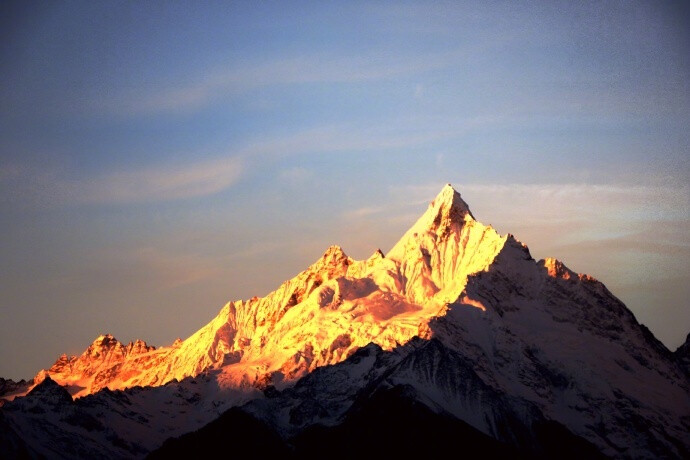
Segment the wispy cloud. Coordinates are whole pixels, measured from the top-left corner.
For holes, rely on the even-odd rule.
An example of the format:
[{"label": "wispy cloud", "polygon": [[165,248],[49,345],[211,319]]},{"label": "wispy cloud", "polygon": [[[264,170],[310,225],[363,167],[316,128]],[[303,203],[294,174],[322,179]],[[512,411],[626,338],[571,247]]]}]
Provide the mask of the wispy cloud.
[{"label": "wispy cloud", "polygon": [[242,171],[242,161],[238,158],[222,158],[222,159],[193,164],[175,168],[154,169],[132,172],[110,174],[103,177],[73,184],[66,182],[67,188],[81,201],[110,202],[126,202],[153,201],[186,198],[215,194],[231,186],[239,177]]},{"label": "wispy cloud", "polygon": [[346,212],[343,217],[346,219],[367,217],[375,215],[381,213],[384,209],[380,207],[362,207]]},{"label": "wispy cloud", "polygon": [[157,88],[146,93],[138,89],[135,94],[121,94],[115,99],[94,102],[94,106],[126,113],[150,113],[172,111],[196,110],[220,98],[239,94],[259,87],[319,83],[359,83],[390,79],[432,71],[447,67],[465,53],[459,50],[412,57],[387,53],[373,54],[365,56],[335,57],[327,55],[298,56],[278,59],[272,61],[251,63],[245,66],[231,65],[226,69],[200,73],[189,81],[161,89]]},{"label": "wispy cloud", "polygon": [[[601,221],[616,219],[635,221],[645,221],[663,219],[690,220],[690,186],[686,184],[656,185],[634,184],[589,184],[583,183],[547,184],[525,184],[459,183],[454,185],[471,207],[477,209],[479,214],[490,214],[508,221],[523,221],[527,219],[531,222],[594,219]],[[441,188],[440,184],[397,187],[391,189],[393,193],[405,198],[411,204],[415,205],[433,198]]]},{"label": "wispy cloud", "polygon": [[[229,188],[249,169],[280,157],[351,152],[383,152],[416,147],[458,135],[457,131],[448,126],[435,129],[408,130],[393,123],[389,127],[346,124],[320,127],[305,130],[285,136],[258,140],[228,150],[226,154],[214,159],[190,162],[173,166],[165,164],[153,165],[141,170],[128,170],[93,174],[86,177],[74,177],[76,173],[68,168],[51,165],[6,164],[0,166],[0,186],[3,190],[0,202],[31,201],[41,204],[82,204],[86,203],[107,204],[136,203],[173,200],[213,195]],[[282,181],[294,184],[308,179],[314,173],[304,166],[293,166],[280,171],[279,176]]]},{"label": "wispy cloud", "polygon": [[[678,265],[678,255],[690,248],[690,189],[687,184],[674,185],[616,184],[489,184],[476,183],[472,184],[454,184],[477,218],[485,224],[491,224],[503,233],[510,232],[531,247],[536,257],[555,256],[601,270],[594,262],[603,258],[628,257],[634,252],[647,254],[666,259],[669,271]],[[391,193],[401,203],[406,203],[408,208],[421,208],[440,191],[441,184],[391,188]],[[597,254],[595,259],[585,259],[583,251],[590,255]]]},{"label": "wispy cloud", "polygon": [[[86,177],[75,177],[76,172],[65,167],[21,164],[10,164],[0,165],[0,186],[3,190],[0,202],[31,201],[41,204],[114,204],[165,201],[213,195],[231,187],[246,170],[266,162],[292,155],[341,153],[348,152],[382,152],[415,147],[457,135],[456,131],[449,127],[432,130],[408,130],[394,124],[384,127],[347,124],[320,127],[305,130],[285,136],[258,140],[233,148],[218,158],[185,163],[172,166],[165,164],[153,165],[141,170],[128,170],[93,174]],[[279,179],[294,184],[308,179],[313,172],[302,166],[291,166],[279,172]]]},{"label": "wispy cloud", "polygon": [[13,199],[21,201],[30,200],[43,204],[85,203],[108,204],[136,203],[173,200],[211,195],[225,190],[237,181],[243,170],[243,160],[234,156],[224,158],[176,166],[153,167],[141,170],[99,174],[90,177],[73,179],[62,171],[14,167],[12,176],[0,177],[0,185],[9,190],[6,201]]},{"label": "wispy cloud", "polygon": [[137,285],[141,289],[150,289],[165,290],[179,287],[210,279],[215,279],[223,272],[223,268],[215,258],[207,257],[192,253],[183,253],[173,250],[166,250],[156,247],[117,248],[106,248],[95,251],[88,256],[72,276],[60,278],[59,282],[77,286],[88,290],[88,283],[94,283],[93,279],[104,280],[110,280],[112,289],[117,289],[119,283],[126,283],[130,285]]},{"label": "wispy cloud", "polygon": [[266,158],[296,154],[337,153],[352,151],[361,152],[381,151],[399,149],[408,149],[431,144],[437,141],[462,136],[468,128],[461,123],[468,121],[451,121],[447,125],[430,128],[424,127],[412,127],[405,123],[396,123],[390,120],[384,125],[345,124],[322,126],[301,131],[291,135],[253,142],[245,147],[237,150],[238,155],[255,158],[262,157]]}]

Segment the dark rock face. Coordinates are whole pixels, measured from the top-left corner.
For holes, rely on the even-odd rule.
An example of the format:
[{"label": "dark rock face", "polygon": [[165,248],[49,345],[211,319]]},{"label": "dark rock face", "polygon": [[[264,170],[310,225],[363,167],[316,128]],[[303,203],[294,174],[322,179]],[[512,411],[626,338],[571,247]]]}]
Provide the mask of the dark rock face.
[{"label": "dark rock face", "polygon": [[33,382],[34,381],[19,380],[21,381],[16,382],[10,379],[5,379],[0,377],[0,397],[17,392],[26,391]]},{"label": "dark rock face", "polygon": [[689,376],[690,374],[690,335],[689,333],[684,343],[674,352],[674,356],[677,361]]},{"label": "dark rock face", "polygon": [[[238,408],[232,408],[211,423],[199,430],[165,442],[161,448],[149,454],[148,459],[191,458],[214,458],[220,451],[232,452],[233,456],[238,455],[251,455],[260,458],[286,458],[292,451],[269,426]],[[219,443],[226,443],[223,449],[219,449]]]},{"label": "dark rock face", "polygon": [[0,411],[0,457],[10,459],[28,459],[36,457],[36,456],[16,432],[13,428],[11,423],[7,421],[6,417],[2,411]]},{"label": "dark rock face", "polygon": [[441,458],[452,452],[457,456],[479,456],[491,458],[604,458],[593,445],[569,432],[566,428],[555,422],[541,421],[524,431],[525,438],[521,444],[502,442],[474,428],[468,424],[446,413],[437,413],[419,401],[417,392],[411,386],[400,385],[380,390],[366,396],[361,395],[345,414],[341,422],[335,426],[312,425],[290,438],[282,439],[272,427],[241,409],[233,408],[218,419],[200,430],[166,442],[162,447],[149,455],[149,459],[168,458],[176,455],[207,456],[217,451],[217,440],[231,433],[233,438],[247,441],[233,448],[235,452],[246,454],[278,455],[282,458],[380,458],[402,457]]}]

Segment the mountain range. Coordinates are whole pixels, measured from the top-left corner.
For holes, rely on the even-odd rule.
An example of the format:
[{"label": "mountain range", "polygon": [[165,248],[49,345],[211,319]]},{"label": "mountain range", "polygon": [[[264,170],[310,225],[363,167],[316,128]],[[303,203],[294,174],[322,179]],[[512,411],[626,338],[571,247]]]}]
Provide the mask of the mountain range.
[{"label": "mountain range", "polygon": [[108,334],[99,336],[80,356],[63,356],[29,381],[0,380],[0,457],[91,458],[163,457],[185,452],[198,455],[218,449],[213,440],[226,438],[238,453],[257,443],[267,452],[290,456],[438,453],[454,449],[503,457],[539,457],[690,458],[690,340],[672,353],[600,282],[588,275],[575,273],[557,259],[534,260],[525,244],[477,221],[459,193],[447,184],[419,219],[387,254],[379,250],[364,260],[352,260],[339,246],[331,246],[315,263],[265,297],[228,302],[210,322],[188,338],[157,349],[140,340],[124,345]]}]

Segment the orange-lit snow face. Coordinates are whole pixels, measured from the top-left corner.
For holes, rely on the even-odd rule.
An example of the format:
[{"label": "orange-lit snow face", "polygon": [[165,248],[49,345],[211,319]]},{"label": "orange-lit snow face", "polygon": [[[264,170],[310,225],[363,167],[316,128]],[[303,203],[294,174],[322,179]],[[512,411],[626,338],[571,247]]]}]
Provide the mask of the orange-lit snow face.
[{"label": "orange-lit snow face", "polygon": [[[331,246],[317,262],[264,298],[228,303],[212,321],[182,343],[156,350],[141,343],[122,345],[110,336],[99,337],[82,356],[59,361],[47,372],[59,383],[70,386],[78,397],[106,387],[113,389],[142,385],[160,385],[172,380],[196,375],[209,368],[221,369],[229,385],[265,380],[278,371],[287,379],[295,379],[319,366],[340,362],[356,349],[371,342],[390,349],[417,336],[427,336],[429,320],[444,314],[447,304],[457,301],[465,286],[469,275],[487,269],[507,240],[491,228],[475,221],[466,205],[452,187],[446,185],[423,215],[386,256],[378,250],[368,260],[356,261],[350,258],[337,246]],[[482,303],[466,298],[465,303],[483,309]]]},{"label": "orange-lit snow face", "polygon": [[[378,250],[368,259],[360,261],[351,260],[338,246],[331,246],[318,261],[265,297],[227,303],[212,321],[181,343],[155,350],[140,341],[124,346],[110,336],[100,336],[80,357],[60,358],[47,373],[58,383],[68,386],[74,395],[81,396],[106,388],[117,389],[140,385],[161,385],[172,380],[196,375],[208,369],[216,369],[219,384],[229,386],[264,384],[272,379],[293,380],[318,367],[343,361],[356,349],[373,342],[389,350],[417,336],[427,338],[431,335],[429,321],[446,314],[448,304],[459,303],[485,311],[485,305],[465,293],[468,277],[487,270],[504,248],[509,237],[500,235],[492,228],[475,221],[466,204],[452,187],[446,186],[431,203],[427,210],[386,256]],[[549,275],[565,277],[571,273],[557,261],[550,260],[544,263]]]}]

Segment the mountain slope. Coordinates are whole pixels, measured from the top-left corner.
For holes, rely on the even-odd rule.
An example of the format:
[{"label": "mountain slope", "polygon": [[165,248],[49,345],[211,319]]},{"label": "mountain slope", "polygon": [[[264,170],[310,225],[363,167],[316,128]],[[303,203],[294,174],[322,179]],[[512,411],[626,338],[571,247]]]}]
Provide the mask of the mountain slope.
[{"label": "mountain slope", "polygon": [[[458,354],[433,339],[429,341],[415,340],[388,353],[373,344],[361,349],[343,363],[319,369],[299,381],[295,387],[276,394],[269,391],[269,398],[251,402],[241,408],[234,408],[201,430],[166,442],[160,449],[151,454],[149,458],[165,458],[176,452],[201,453],[210,452],[219,433],[232,433],[240,427],[254,426],[249,437],[267,436],[273,448],[281,450],[281,456],[291,455],[295,458],[322,458],[326,456],[341,458],[383,456],[440,456],[450,452],[467,455],[481,455],[493,458],[602,458],[596,447],[571,433],[563,425],[544,419],[537,408],[524,405],[487,387]],[[428,394],[433,389],[454,388],[472,414],[466,421],[447,411],[448,404],[441,406]],[[488,422],[479,427],[477,421]]]},{"label": "mountain slope", "polygon": [[[76,396],[90,395],[72,402],[60,399],[60,407],[79,413],[78,418],[93,416],[88,401],[98,401],[112,434],[91,436],[95,445],[82,452],[92,452],[99,448],[115,457],[143,455],[168,437],[199,428],[224,410],[258,395],[257,387],[276,397],[254,400],[242,409],[295,448],[321,425],[336,439],[353,428],[344,428],[360,409],[375,415],[391,394],[426,418],[429,412],[461,423],[457,429],[478,442],[485,437],[519,452],[544,453],[549,448],[540,431],[543,426],[586,450],[592,445],[606,456],[626,458],[681,458],[690,456],[690,384],[686,367],[686,348],[671,354],[597,279],[571,271],[558,259],[533,260],[527,247],[510,234],[504,236],[476,221],[465,202],[453,188],[446,185],[417,222],[386,255],[377,250],[368,260],[354,261],[337,246],[330,247],[318,261],[265,297],[227,303],[212,321],[184,341],[156,350],[140,341],[124,346],[108,335],[99,337],[79,358],[61,357],[52,368],[37,375],[36,384],[46,375]],[[2,409],[9,427],[32,448],[78,441],[79,430],[60,417],[37,416],[32,410],[36,394],[6,404]],[[124,412],[109,397],[124,394],[131,408]],[[102,390],[137,386],[146,386],[115,393]]]},{"label": "mountain slope", "polygon": [[482,377],[508,393],[536,403],[548,418],[564,423],[575,433],[595,443],[608,455],[626,455],[643,456],[643,452],[687,455],[690,414],[690,392],[687,378],[668,352],[601,283],[585,275],[576,275],[554,259],[534,263],[524,246],[512,240],[503,250],[489,270],[471,277],[463,294],[486,307],[485,314],[479,315],[461,305],[451,307],[451,312],[431,327],[440,332],[436,336],[453,349],[463,350]]},{"label": "mountain slope", "polygon": [[220,389],[211,374],[161,386],[112,391],[105,389],[97,393],[73,400],[66,389],[47,377],[27,395],[7,403],[0,410],[0,433],[4,433],[5,441],[0,442],[0,458],[22,458],[27,455],[36,458],[139,458],[162,444],[165,439],[194,430],[210,422],[232,406],[243,403],[258,396],[257,390]]},{"label": "mountain slope", "polygon": [[689,333],[684,343],[674,352],[674,356],[687,373],[690,374],[690,335]]},{"label": "mountain slope", "polygon": [[337,246],[330,247],[318,261],[265,297],[227,303],[212,321],[183,342],[156,349],[140,341],[123,346],[110,335],[101,336],[79,357],[62,357],[49,369],[40,373],[35,380],[37,384],[46,375],[68,388],[73,395],[82,396],[104,388],[119,389],[138,385],[154,386],[196,375],[207,369],[223,369],[220,384],[231,387],[242,385],[261,385],[267,382],[293,381],[319,366],[340,362],[354,350],[371,342],[389,349],[415,336],[428,334],[428,322],[443,312],[447,304],[456,300],[470,274],[487,269],[508,239],[475,220],[459,194],[448,184],[431,204],[426,212],[386,257],[379,250],[365,261],[353,261]]}]

